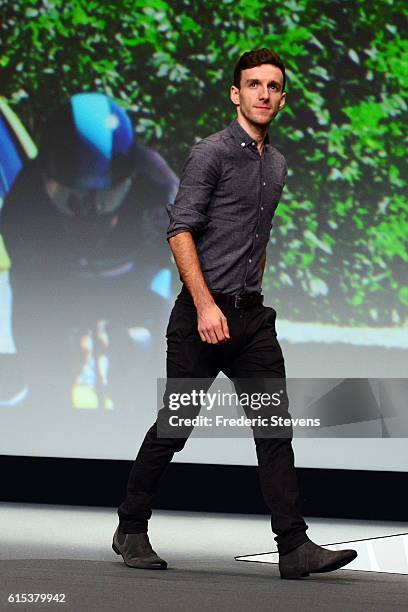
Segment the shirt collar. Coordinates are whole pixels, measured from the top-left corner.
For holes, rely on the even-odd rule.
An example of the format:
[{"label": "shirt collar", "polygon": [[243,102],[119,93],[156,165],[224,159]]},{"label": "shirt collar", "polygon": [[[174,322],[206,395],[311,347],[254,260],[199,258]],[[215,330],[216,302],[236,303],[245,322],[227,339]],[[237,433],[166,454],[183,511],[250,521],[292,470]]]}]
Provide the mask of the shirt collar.
[{"label": "shirt collar", "polygon": [[[252,137],[243,129],[237,120],[235,120],[229,125],[229,129],[242,148],[248,147],[252,148],[256,148],[256,143]],[[266,134],[265,141],[265,149],[269,148],[270,144],[269,133]]]}]

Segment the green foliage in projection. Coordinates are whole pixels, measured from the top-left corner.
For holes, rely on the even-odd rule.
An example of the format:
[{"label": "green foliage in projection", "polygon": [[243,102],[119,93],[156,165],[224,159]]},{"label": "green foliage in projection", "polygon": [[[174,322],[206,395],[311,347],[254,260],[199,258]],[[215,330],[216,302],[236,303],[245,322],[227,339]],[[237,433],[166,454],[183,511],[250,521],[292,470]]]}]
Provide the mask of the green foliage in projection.
[{"label": "green foliage in projection", "polygon": [[406,198],[404,115],[407,109],[408,44],[403,31],[407,10],[404,0],[275,0],[209,0],[205,3],[192,0],[120,0],[99,2],[90,0],[26,0],[12,3],[0,0],[2,53],[0,59],[2,90],[34,136],[38,135],[44,115],[70,95],[80,91],[101,90],[118,99],[130,113],[141,139],[159,149],[176,171],[180,171],[187,149],[198,139],[224,127],[235,115],[227,95],[233,66],[240,53],[263,45],[275,49],[287,64],[287,105],[271,128],[272,142],[286,155],[290,172],[275,223],[264,281],[264,291],[285,318],[351,325],[408,325],[408,210]]}]

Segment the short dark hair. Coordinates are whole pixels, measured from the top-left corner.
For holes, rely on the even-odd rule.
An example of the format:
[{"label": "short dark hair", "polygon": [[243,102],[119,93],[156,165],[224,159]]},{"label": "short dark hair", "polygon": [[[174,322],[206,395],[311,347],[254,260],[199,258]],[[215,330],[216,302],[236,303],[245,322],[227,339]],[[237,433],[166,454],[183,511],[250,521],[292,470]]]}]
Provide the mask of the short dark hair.
[{"label": "short dark hair", "polygon": [[283,80],[282,91],[284,91],[286,83],[285,67],[283,62],[277,53],[274,52],[265,48],[253,50],[244,53],[239,59],[234,69],[233,81],[234,87],[240,88],[241,74],[242,70],[252,68],[264,64],[270,64],[279,68],[283,75]]}]

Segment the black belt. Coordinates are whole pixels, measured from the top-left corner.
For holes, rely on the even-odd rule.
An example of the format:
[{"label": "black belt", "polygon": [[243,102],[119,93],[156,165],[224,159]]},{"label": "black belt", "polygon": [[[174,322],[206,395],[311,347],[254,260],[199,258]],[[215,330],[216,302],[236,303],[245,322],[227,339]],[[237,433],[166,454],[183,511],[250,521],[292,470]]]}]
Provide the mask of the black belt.
[{"label": "black belt", "polygon": [[246,309],[263,303],[264,296],[259,292],[253,292],[241,294],[234,295],[212,292],[212,295],[216,301],[218,300],[221,302],[238,309]]},{"label": "black belt", "polygon": [[[239,309],[246,309],[263,303],[264,296],[259,292],[252,292],[241,294],[231,295],[233,294],[227,294],[216,292],[211,292],[211,293],[215,300],[233,307]],[[191,294],[190,293],[184,284],[182,287],[181,294],[188,296],[192,300]]]}]

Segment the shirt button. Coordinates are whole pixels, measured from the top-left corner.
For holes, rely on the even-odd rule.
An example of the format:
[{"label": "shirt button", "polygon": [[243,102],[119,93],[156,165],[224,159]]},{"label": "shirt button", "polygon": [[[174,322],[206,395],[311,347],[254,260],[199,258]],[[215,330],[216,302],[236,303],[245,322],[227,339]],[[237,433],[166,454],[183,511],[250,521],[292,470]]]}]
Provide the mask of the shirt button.
[{"label": "shirt button", "polygon": [[249,259],[249,263],[252,263],[252,259]]},{"label": "shirt button", "polygon": [[263,206],[261,206],[260,209],[263,210]]},{"label": "shirt button", "polygon": [[245,142],[241,142],[241,147],[245,147]]},{"label": "shirt button", "polygon": [[264,180],[263,185],[264,186],[266,186],[266,182]]},{"label": "shirt button", "polygon": [[258,234],[257,232],[255,236],[256,236],[256,237],[257,239],[259,235]]}]

